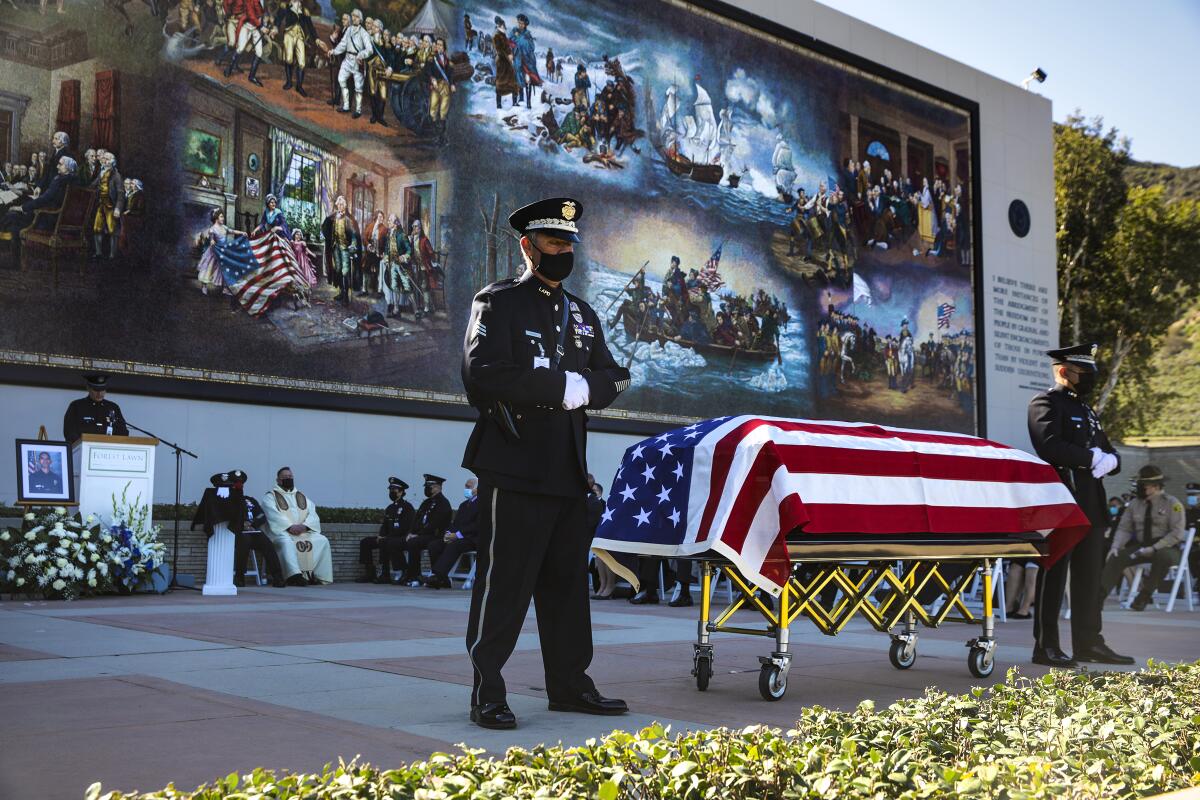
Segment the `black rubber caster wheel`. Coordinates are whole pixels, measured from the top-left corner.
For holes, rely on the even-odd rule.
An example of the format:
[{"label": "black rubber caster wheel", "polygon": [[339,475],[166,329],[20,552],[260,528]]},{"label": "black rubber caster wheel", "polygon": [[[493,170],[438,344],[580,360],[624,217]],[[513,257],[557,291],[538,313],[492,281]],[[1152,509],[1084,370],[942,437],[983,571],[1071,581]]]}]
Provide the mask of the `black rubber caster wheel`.
[{"label": "black rubber caster wheel", "polygon": [[711,659],[706,657],[697,657],[694,662],[693,674],[696,679],[696,683],[698,691],[706,691],[709,686],[713,671]]},{"label": "black rubber caster wheel", "polygon": [[759,678],[759,691],[764,700],[775,701],[782,699],[786,692],[786,677],[782,675],[782,670],[779,666],[772,664],[766,664],[761,667]]},{"label": "black rubber caster wheel", "polygon": [[976,647],[970,649],[968,656],[968,667],[972,675],[977,678],[986,678],[993,673],[995,665],[992,653],[984,648]]},{"label": "black rubber caster wheel", "polygon": [[915,662],[916,656],[916,649],[914,644],[910,649],[902,640],[893,640],[889,649],[889,659],[891,663],[896,669],[905,670],[911,668]]}]

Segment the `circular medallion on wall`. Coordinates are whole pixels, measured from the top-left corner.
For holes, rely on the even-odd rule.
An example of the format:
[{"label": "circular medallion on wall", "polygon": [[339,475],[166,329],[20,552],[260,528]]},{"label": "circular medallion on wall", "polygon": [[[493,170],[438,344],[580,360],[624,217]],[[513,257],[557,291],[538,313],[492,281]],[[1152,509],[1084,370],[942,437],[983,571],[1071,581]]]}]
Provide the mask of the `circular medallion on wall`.
[{"label": "circular medallion on wall", "polygon": [[256,153],[249,153],[247,164],[249,170],[253,172],[258,172],[260,165],[260,156]]},{"label": "circular medallion on wall", "polygon": [[1022,238],[1028,234],[1030,229],[1031,221],[1029,210],[1025,203],[1019,199],[1014,199],[1010,204],[1008,211],[1008,219],[1011,229],[1016,236]]}]

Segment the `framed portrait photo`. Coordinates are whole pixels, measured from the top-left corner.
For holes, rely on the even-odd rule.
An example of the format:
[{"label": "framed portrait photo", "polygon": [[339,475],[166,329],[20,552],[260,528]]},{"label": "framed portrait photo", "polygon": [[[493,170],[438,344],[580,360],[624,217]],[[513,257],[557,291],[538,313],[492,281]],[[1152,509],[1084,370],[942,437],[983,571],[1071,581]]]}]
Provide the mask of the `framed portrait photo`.
[{"label": "framed portrait photo", "polygon": [[76,505],[71,447],[66,441],[47,441],[32,439],[16,439],[17,477],[17,504],[36,505]]}]

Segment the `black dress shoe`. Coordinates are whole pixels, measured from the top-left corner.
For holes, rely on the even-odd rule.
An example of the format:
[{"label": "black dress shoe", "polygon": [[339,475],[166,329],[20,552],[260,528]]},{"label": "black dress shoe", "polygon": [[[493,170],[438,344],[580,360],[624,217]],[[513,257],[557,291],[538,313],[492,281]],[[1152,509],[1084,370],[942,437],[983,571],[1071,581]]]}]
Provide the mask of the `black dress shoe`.
[{"label": "black dress shoe", "polygon": [[568,701],[557,701],[551,700],[548,705],[549,710],[559,712],[571,712],[611,716],[620,715],[628,712],[628,707],[625,701],[618,699],[605,698],[595,691],[588,691]]},{"label": "black dress shoe", "polygon": [[244,576],[235,576],[233,579],[233,585],[238,588],[245,588],[245,581]]},{"label": "black dress shoe", "polygon": [[688,607],[693,606],[693,599],[690,593],[682,593],[667,604],[671,607]]},{"label": "black dress shoe", "polygon": [[1076,666],[1075,660],[1056,647],[1049,647],[1047,648],[1035,648],[1031,659],[1033,663],[1045,666],[1070,669]]},{"label": "black dress shoe", "polygon": [[1139,596],[1130,604],[1130,609],[1136,612],[1144,611],[1151,601],[1151,598],[1144,598]]},{"label": "black dress shoe", "polygon": [[319,585],[320,581],[315,575],[315,573],[308,575],[307,582],[308,585]]},{"label": "black dress shoe", "polygon": [[1075,657],[1077,661],[1115,665],[1134,665],[1136,662],[1134,658],[1116,653],[1104,643],[1099,643],[1086,648],[1076,650]]},{"label": "black dress shoe", "polygon": [[425,579],[424,584],[425,588],[437,589],[452,588],[452,584],[448,578],[435,575],[432,575]]},{"label": "black dress shoe", "polygon": [[274,588],[285,588],[287,584],[281,577],[275,577],[270,585]]},{"label": "black dress shoe", "polygon": [[642,590],[629,599],[630,604],[659,604],[659,599],[658,594]]},{"label": "black dress shoe", "polygon": [[292,586],[308,586],[308,581],[302,574],[298,574],[290,576],[286,581],[286,584]]},{"label": "black dress shoe", "polygon": [[517,727],[517,721],[515,715],[505,703],[488,703],[472,707],[470,714],[471,721],[481,727],[489,729],[511,729]]}]

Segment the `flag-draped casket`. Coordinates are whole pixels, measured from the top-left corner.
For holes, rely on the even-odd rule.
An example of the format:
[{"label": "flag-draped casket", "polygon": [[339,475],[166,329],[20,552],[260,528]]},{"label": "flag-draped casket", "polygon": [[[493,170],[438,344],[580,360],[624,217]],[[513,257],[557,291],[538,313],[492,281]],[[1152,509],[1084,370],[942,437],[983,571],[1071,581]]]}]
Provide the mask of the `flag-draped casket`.
[{"label": "flag-draped casket", "polygon": [[856,423],[736,415],[704,421],[645,440],[628,449],[615,476],[593,546],[596,550],[674,557],[712,552],[733,562],[742,574],[765,590],[778,594],[789,570],[788,539],[802,545],[806,535],[843,534],[884,537],[910,534],[1001,535],[1039,534],[1049,537],[1047,561],[1051,564],[1085,535],[1091,525],[1051,466],[1029,453],[975,436]]}]

